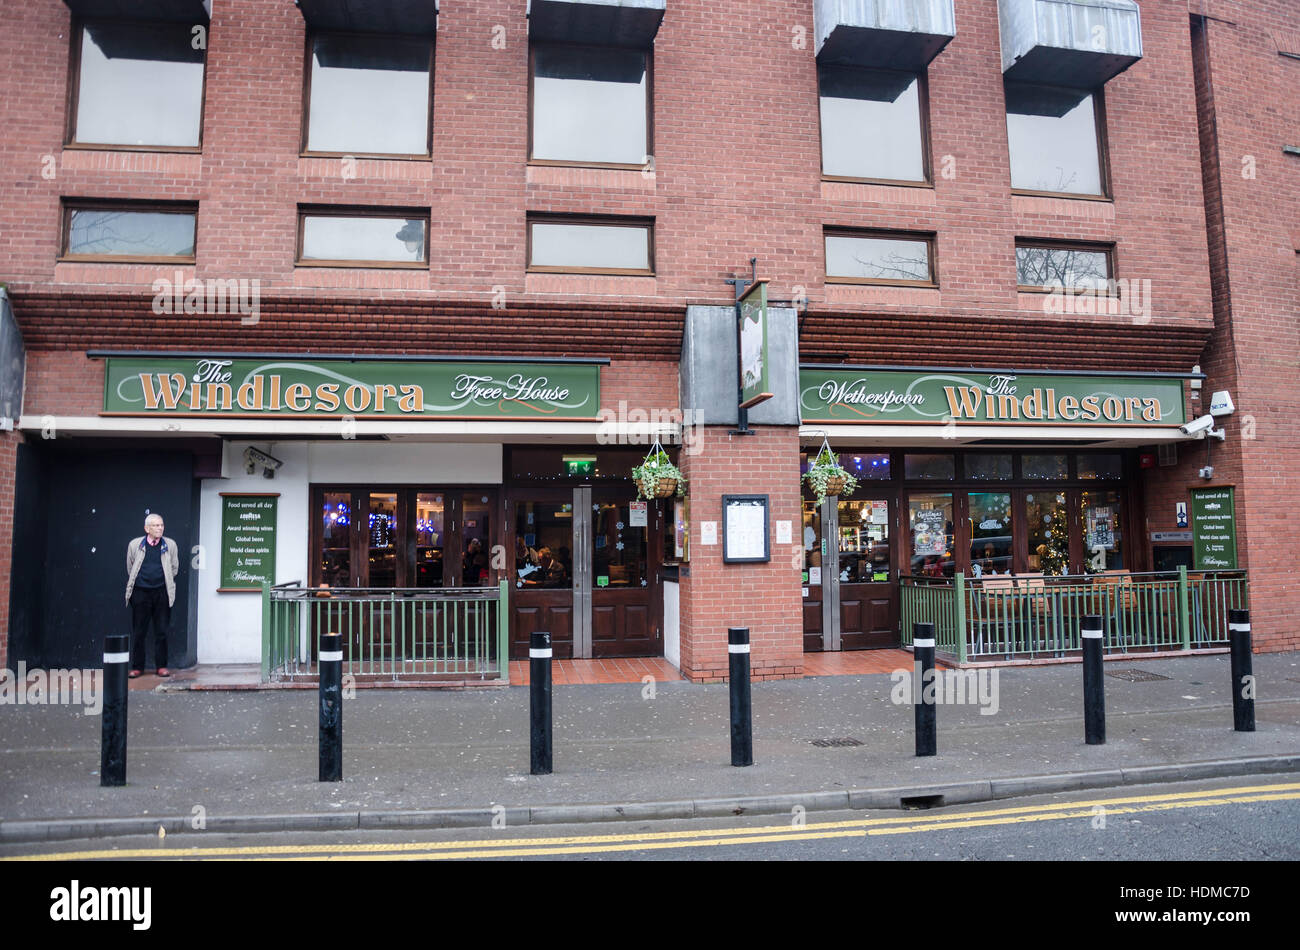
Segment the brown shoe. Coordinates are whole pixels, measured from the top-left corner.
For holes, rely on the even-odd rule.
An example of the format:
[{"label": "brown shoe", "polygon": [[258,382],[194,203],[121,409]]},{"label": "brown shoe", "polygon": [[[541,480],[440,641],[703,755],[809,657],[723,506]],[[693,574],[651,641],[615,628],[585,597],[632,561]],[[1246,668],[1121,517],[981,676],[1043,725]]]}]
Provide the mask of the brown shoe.
[{"label": "brown shoe", "polygon": [[139,678],[143,673],[139,670],[130,670],[128,674],[128,678],[131,679]]},{"label": "brown shoe", "polygon": [[169,677],[171,674],[168,668],[164,667],[159,667],[156,671],[156,675],[163,678]]}]

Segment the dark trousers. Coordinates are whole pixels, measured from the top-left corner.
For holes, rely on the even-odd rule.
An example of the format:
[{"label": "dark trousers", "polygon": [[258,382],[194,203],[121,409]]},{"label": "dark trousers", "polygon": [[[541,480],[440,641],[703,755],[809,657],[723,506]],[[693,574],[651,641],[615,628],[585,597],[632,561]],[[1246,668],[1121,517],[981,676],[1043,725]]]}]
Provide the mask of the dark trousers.
[{"label": "dark trousers", "polygon": [[132,592],[130,600],[133,630],[130,669],[143,671],[146,658],[146,640],[151,621],[154,629],[154,650],[156,667],[167,667],[167,635],[170,624],[170,607],[166,588],[136,588]]}]

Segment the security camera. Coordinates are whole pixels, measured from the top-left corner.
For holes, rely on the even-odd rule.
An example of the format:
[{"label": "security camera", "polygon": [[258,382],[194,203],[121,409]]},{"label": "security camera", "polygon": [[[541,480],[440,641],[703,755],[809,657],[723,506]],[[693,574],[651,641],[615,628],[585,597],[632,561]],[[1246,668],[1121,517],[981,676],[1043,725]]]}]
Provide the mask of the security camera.
[{"label": "security camera", "polygon": [[1208,480],[1214,477],[1214,467],[1207,465],[1200,468],[1198,472],[1199,477]]},{"label": "security camera", "polygon": [[244,452],[245,470],[250,475],[254,474],[257,468],[261,467],[265,478],[274,478],[275,471],[283,465],[282,461],[249,445]]},{"label": "security camera", "polygon": [[1180,430],[1183,434],[1192,435],[1210,430],[1213,426],[1215,420],[1213,416],[1209,415],[1204,415],[1191,422],[1181,425]]}]

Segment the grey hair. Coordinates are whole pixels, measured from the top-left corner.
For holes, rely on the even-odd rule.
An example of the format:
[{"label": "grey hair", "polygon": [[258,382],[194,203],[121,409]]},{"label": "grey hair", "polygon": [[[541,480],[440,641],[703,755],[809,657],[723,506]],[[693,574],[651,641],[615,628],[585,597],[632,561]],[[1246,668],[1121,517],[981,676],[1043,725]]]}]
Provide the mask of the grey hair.
[{"label": "grey hair", "polygon": [[157,519],[158,521],[163,522],[164,520],[160,514],[156,513],[151,513],[146,516],[144,523],[147,526],[151,520]]}]

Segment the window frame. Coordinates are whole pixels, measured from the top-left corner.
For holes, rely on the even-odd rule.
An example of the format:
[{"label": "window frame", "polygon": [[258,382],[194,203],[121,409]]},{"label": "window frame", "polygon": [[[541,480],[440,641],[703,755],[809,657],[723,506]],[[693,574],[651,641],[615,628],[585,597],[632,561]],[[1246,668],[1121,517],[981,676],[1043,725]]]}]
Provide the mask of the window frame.
[{"label": "window frame", "polygon": [[[528,55],[527,124],[526,164],[538,166],[598,168],[640,171],[647,168],[655,168],[654,123],[654,47],[619,46],[583,43],[544,41],[539,43],[530,40]],[[624,163],[561,159],[534,158],[535,82],[535,65],[536,51],[539,46],[550,48],[569,48],[605,50],[614,49],[626,50],[643,54],[646,64],[646,159],[639,163]]]},{"label": "window frame", "polygon": [[[603,216],[529,212],[526,216],[526,273],[599,275],[652,277],[656,276],[655,259],[655,218],[651,216],[635,216],[613,215]],[[533,227],[534,223],[576,225],[613,226],[639,228],[647,230],[647,269],[587,267],[564,267],[552,265],[532,265]]]},{"label": "window frame", "polygon": [[[908,287],[939,289],[937,238],[937,231],[909,231],[893,229],[878,229],[823,226],[823,283],[832,284]],[[872,239],[922,241],[927,244],[930,277],[928,281],[897,279],[850,277],[829,275],[826,242],[829,237],[867,238]]]},{"label": "window frame", "polygon": [[[1020,196],[1060,198],[1065,199],[1113,202],[1107,128],[1107,117],[1105,104],[1104,85],[1088,91],[1093,98],[1094,128],[1098,159],[1098,170],[1101,192],[1097,194],[1077,192],[1055,192],[1018,188],[1011,184],[1010,194]],[[1008,115],[1005,89],[1008,83],[1054,89],[1067,89],[1072,92],[1079,92],[1077,88],[1047,83],[1018,83],[1004,79],[1003,85],[1004,95],[1003,112],[1004,124]],[[1008,155],[1008,181],[1011,182],[1010,153],[1010,130],[1007,126]]]},{"label": "window frame", "polygon": [[919,71],[879,69],[872,67],[852,66],[829,64],[832,68],[857,69],[867,71],[900,73],[915,76],[918,81],[918,104],[920,127],[923,180],[904,180],[827,174],[824,169],[825,156],[823,124],[821,120],[821,65],[819,62],[817,75],[819,168],[822,181],[875,184],[891,186],[934,189],[934,181],[931,154],[930,106],[928,84],[928,68]]},{"label": "window frame", "polygon": [[[357,31],[314,29],[306,30],[302,83],[299,158],[341,158],[345,157],[405,161],[433,161],[432,147],[434,123],[435,64],[437,43],[435,37],[412,34],[373,33]],[[398,153],[347,151],[329,151],[309,150],[311,75],[315,39],[322,36],[333,36],[354,38],[398,40],[408,42],[414,39],[425,41],[429,46],[426,136],[424,153]]]},{"label": "window frame", "polygon": [[[187,265],[196,263],[197,258],[199,227],[199,201],[169,201],[123,200],[65,197],[60,201],[61,229],[57,262],[150,264],[154,263]],[[154,213],[165,212],[192,214],[194,221],[194,253],[188,256],[101,254],[69,253],[71,219],[73,211],[95,211],[99,210]]]},{"label": "window frame", "polygon": [[[1107,261],[1107,289],[1105,294],[1097,293],[1093,296],[1115,296],[1112,287],[1118,279],[1116,275],[1117,271],[1116,247],[1114,243],[1016,237],[1014,247],[1017,258],[1015,262],[1017,287],[1017,293],[1053,293],[1056,289],[1043,285],[1024,285],[1019,282],[1018,250],[1023,247],[1094,252],[1104,253]],[[1071,288],[1064,288],[1072,293],[1079,293]]]},{"label": "window frame", "polygon": [[[130,24],[142,26],[184,26],[172,21],[126,18],[80,17],[74,15],[71,22],[68,85],[65,96],[65,122],[63,148],[73,150],[89,150],[200,154],[203,148],[206,107],[206,86],[208,77],[207,46],[203,49],[203,77],[200,91],[198,135],[198,142],[195,146],[140,145],[82,142],[76,139],[81,73],[81,50],[85,27],[98,24]],[[210,32],[210,23],[205,25]]]},{"label": "window frame", "polygon": [[[297,222],[294,267],[430,270],[431,262],[430,246],[431,230],[431,208],[347,205],[299,204],[296,210]],[[402,218],[423,220],[425,224],[424,261],[351,260],[347,259],[329,260],[319,259],[303,260],[302,254],[305,231],[305,220],[309,217]]]}]

